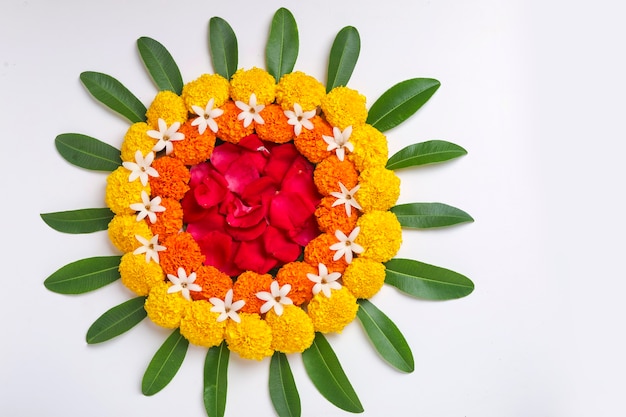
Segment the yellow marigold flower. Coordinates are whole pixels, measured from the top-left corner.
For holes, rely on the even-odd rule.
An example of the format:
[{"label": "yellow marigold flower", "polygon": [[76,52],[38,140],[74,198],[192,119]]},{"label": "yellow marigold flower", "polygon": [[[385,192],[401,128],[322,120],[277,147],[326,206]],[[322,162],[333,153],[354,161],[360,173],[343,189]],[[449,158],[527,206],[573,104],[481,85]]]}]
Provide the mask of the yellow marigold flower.
[{"label": "yellow marigold flower", "polygon": [[272,339],[272,332],[270,326],[257,314],[239,313],[240,321],[238,324],[232,320],[227,320],[225,335],[225,339],[230,350],[239,354],[242,358],[260,360],[273,354],[271,347]]},{"label": "yellow marigold flower", "polygon": [[300,105],[303,111],[310,111],[320,106],[322,98],[325,96],[326,92],[324,85],[315,78],[300,71],[296,71],[282,76],[276,88],[276,101],[285,110],[292,110],[296,103]]},{"label": "yellow marigold flower", "polygon": [[192,106],[198,106],[204,109],[211,98],[214,98],[214,107],[222,106],[229,99],[229,85],[228,80],[218,74],[204,74],[198,78],[184,85],[181,96],[189,113],[194,113]]},{"label": "yellow marigold flower", "polygon": [[254,123],[252,123],[247,127],[243,127],[243,121],[239,120],[238,116],[241,110],[237,107],[233,101],[228,101],[220,108],[225,112],[215,120],[218,126],[218,137],[222,140],[236,144],[243,138],[253,133],[254,133]]},{"label": "yellow marigold flower", "polygon": [[350,141],[354,146],[354,151],[348,154],[348,158],[355,164],[356,168],[360,171],[373,167],[384,167],[388,159],[388,147],[387,140],[384,134],[369,124],[354,126],[350,137]]},{"label": "yellow marigold flower", "polygon": [[362,207],[365,213],[376,210],[385,211],[391,208],[396,202],[400,194],[400,178],[392,171],[382,167],[368,168],[360,174],[359,181],[360,187],[356,194],[357,200]]},{"label": "yellow marigold flower", "polygon": [[124,140],[121,147],[121,159],[125,162],[135,162],[135,154],[138,149],[144,156],[151,152],[155,144],[155,140],[147,135],[147,131],[152,129],[146,122],[139,122],[131,125],[124,136]]},{"label": "yellow marigold flower", "polygon": [[346,87],[335,87],[322,99],[321,106],[327,120],[332,126],[336,126],[342,130],[349,126],[355,127],[365,123],[367,117],[366,98],[357,91]]},{"label": "yellow marigold flower", "polygon": [[111,241],[117,249],[124,253],[128,252],[132,252],[137,248],[143,245],[134,237],[137,235],[141,236],[149,240],[153,237],[153,235],[146,221],[137,221],[135,215],[121,214],[116,214],[108,225],[108,234]]},{"label": "yellow marigold flower", "polygon": [[305,262],[292,262],[284,265],[276,274],[276,279],[281,287],[287,284],[291,285],[291,290],[288,295],[296,307],[308,301],[313,297],[312,290],[314,283],[306,277],[308,273],[317,274],[318,270],[317,268]]},{"label": "yellow marigold flower", "polygon": [[241,101],[248,104],[252,93],[256,94],[257,105],[268,105],[274,102],[276,94],[276,86],[274,77],[264,70],[253,66],[253,68],[248,70],[239,69],[232,77],[230,83],[230,96],[235,101]]},{"label": "yellow marigold flower", "polygon": [[146,262],[145,255],[141,254],[135,256],[131,251],[122,256],[119,268],[122,283],[129,289],[139,296],[146,296],[155,285],[164,281],[165,275],[159,264],[155,262]]},{"label": "yellow marigold flower", "polygon": [[172,91],[165,90],[158,93],[148,109],[146,114],[148,126],[158,130],[158,120],[163,119],[166,123],[168,127],[178,121],[181,125],[187,121],[188,116],[188,112],[183,99]]},{"label": "yellow marigold flower", "polygon": [[385,266],[381,263],[367,258],[359,257],[354,259],[351,264],[347,267],[342,276],[343,285],[357,298],[369,298],[375,295],[383,286],[385,279]]},{"label": "yellow marigold flower", "polygon": [[219,313],[211,312],[212,304],[204,300],[188,303],[185,313],[180,322],[180,332],[190,343],[208,348],[219,345],[223,341],[226,327],[226,321],[218,322]]},{"label": "yellow marigold flower", "polygon": [[268,312],[266,316],[266,320],[272,331],[272,349],[285,353],[300,353],[307,349],[312,344],[315,334],[313,323],[311,319],[304,310],[293,305],[285,305],[283,309],[282,315],[278,316],[273,309]]},{"label": "yellow marigold flower", "polygon": [[357,299],[347,288],[343,287],[338,290],[331,290],[331,297],[327,298],[322,292],[316,294],[308,305],[308,314],[312,319],[315,330],[323,333],[336,332],[341,333],[345,326],[355,319],[358,308]]},{"label": "yellow marigold flower", "polygon": [[394,213],[385,211],[374,211],[363,214],[359,219],[356,225],[360,227],[360,233],[354,242],[364,247],[364,252],[358,256],[368,258],[374,261],[380,262],[384,262],[388,261],[395,256],[399,249],[402,241],[402,233],[401,226]]},{"label": "yellow marigold flower", "polygon": [[294,140],[294,144],[299,152],[312,163],[316,164],[329,157],[331,154],[327,149],[328,144],[324,141],[323,136],[333,136],[333,129],[324,119],[319,116],[315,116],[310,120],[313,124],[314,128],[310,130],[303,128],[300,134]]},{"label": "yellow marigold flower", "polygon": [[284,113],[280,106],[273,104],[269,104],[259,113],[264,120],[264,124],[255,124],[255,130],[259,138],[266,141],[277,143],[286,143],[293,139],[294,135],[293,126],[289,125],[287,116]]},{"label": "yellow marigold flower", "polygon": [[184,298],[181,292],[177,292],[170,294],[167,293],[170,284],[163,282],[154,286],[151,290],[145,302],[144,307],[149,318],[156,324],[165,328],[173,329],[179,327],[181,320],[184,316],[187,306],[192,302]]},{"label": "yellow marigold flower", "polygon": [[130,208],[131,204],[142,202],[141,193],[144,190],[149,196],[151,191],[149,184],[144,187],[139,179],[129,182],[129,176],[131,171],[123,167],[119,167],[108,175],[105,196],[105,203],[115,214],[133,214],[136,212]]},{"label": "yellow marigold flower", "polygon": [[247,271],[238,276],[233,286],[233,300],[244,300],[245,304],[240,311],[247,313],[260,313],[260,308],[266,302],[256,297],[256,293],[264,291],[269,293],[273,277],[269,274],[261,274],[251,271]]},{"label": "yellow marigold flower", "polygon": [[358,173],[353,163],[347,159],[340,161],[335,154],[325,159],[317,165],[314,171],[314,182],[319,192],[325,196],[330,195],[331,192],[340,191],[340,182],[349,190],[355,187],[358,181]]}]

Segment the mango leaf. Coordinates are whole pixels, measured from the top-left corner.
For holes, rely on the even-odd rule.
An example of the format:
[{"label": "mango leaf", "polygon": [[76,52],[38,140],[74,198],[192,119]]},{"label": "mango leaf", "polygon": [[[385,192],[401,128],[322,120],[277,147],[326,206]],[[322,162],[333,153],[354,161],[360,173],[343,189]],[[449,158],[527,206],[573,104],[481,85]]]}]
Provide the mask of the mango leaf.
[{"label": "mango leaf", "polygon": [[162,44],[155,40],[148,37],[142,37],[137,40],[137,45],[142,59],[147,69],[157,86],[161,91],[168,90],[180,95],[183,87],[183,81],[179,69],[170,53]]},{"label": "mango leaf", "polygon": [[360,37],[356,27],[348,26],[342,29],[337,35],[331,48],[329,60],[327,79],[327,93],[337,86],[346,86],[352,74],[357,62],[360,51]]},{"label": "mango leaf", "polygon": [[398,125],[410,117],[422,107],[440,86],[440,82],[434,79],[422,78],[414,78],[398,83],[385,92],[371,107],[368,114],[367,122],[381,132],[388,130]]},{"label": "mango leaf", "polygon": [[46,224],[57,231],[74,234],[90,233],[107,229],[109,223],[115,214],[108,208],[90,208],[68,211],[49,213],[45,213],[39,214]]},{"label": "mango leaf", "polygon": [[438,140],[432,140],[407,146],[399,151],[390,158],[387,163],[386,168],[392,170],[409,167],[441,162],[453,159],[468,153],[465,149],[455,144],[446,141]]},{"label": "mango leaf", "polygon": [[413,372],[414,368],[414,360],[410,348],[405,339],[395,324],[383,313],[369,301],[366,299],[358,299],[360,307],[357,312],[357,316],[378,353],[390,364],[397,369],[404,372]]},{"label": "mango leaf", "polygon": [[450,226],[461,223],[468,222],[473,222],[473,218],[465,212],[457,208],[441,203],[411,203],[394,206],[390,209],[396,216],[402,227],[423,229]]},{"label": "mango leaf", "polygon": [[273,18],[269,37],[266,49],[266,63],[268,72],[275,78],[277,83],[283,75],[292,72],[296,61],[299,49],[299,38],[297,25],[294,17],[288,9],[280,8],[275,14]]},{"label": "mango leaf", "polygon": [[301,414],[301,408],[300,399],[288,361],[287,356],[283,353],[276,351],[271,358],[269,373],[269,386],[270,396],[274,407],[279,417],[299,417]]},{"label": "mango leaf", "polygon": [[121,166],[120,152],[121,151],[110,145],[92,137],[80,134],[73,133],[59,134],[55,140],[55,146],[62,157],[73,165],[90,170],[111,172]]},{"label": "mango leaf", "polygon": [[223,417],[225,412],[227,392],[227,372],[230,352],[225,341],[219,346],[215,346],[209,349],[205,360],[204,371],[204,391],[203,396],[205,408],[209,417]]},{"label": "mango leaf", "polygon": [[385,263],[386,269],[386,278],[385,282],[414,297],[432,300],[444,300],[461,298],[470,294],[474,289],[474,284],[465,276],[447,269],[408,259],[393,259]]},{"label": "mango leaf", "polygon": [[142,380],[142,393],[147,396],[153,395],[161,390],[173,379],[180,367],[186,355],[189,343],[187,339],[180,334],[180,331],[177,327],[158,350],[155,354],[148,367]]},{"label": "mango leaf", "polygon": [[95,72],[84,72],[79,76],[82,82],[92,96],[109,108],[123,116],[132,123],[142,122],[146,120],[146,107],[127,88],[114,78],[106,74]]},{"label": "mango leaf", "polygon": [[107,257],[94,257],[80,260],[66,265],[55,272],[44,281],[44,286],[49,290],[61,294],[82,294],[102,287],[120,278],[118,270],[121,258],[121,256],[109,256]]},{"label": "mango leaf", "polygon": [[212,17],[209,23],[209,37],[210,53],[215,73],[220,75],[229,80],[236,71],[238,63],[238,46],[236,37],[234,32],[230,25],[224,19],[217,17]]},{"label": "mango leaf", "polygon": [[329,401],[336,406],[346,411],[357,413],[364,411],[359,399],[343,370],[334,352],[329,344],[323,334],[318,332],[315,336],[313,343],[309,348],[302,353],[303,362],[307,373],[313,383],[321,394]]},{"label": "mango leaf", "polygon": [[144,307],[145,297],[136,297],[110,309],[97,319],[89,328],[86,337],[87,344],[94,344],[103,342],[111,339],[129,330],[143,320],[147,315]]}]

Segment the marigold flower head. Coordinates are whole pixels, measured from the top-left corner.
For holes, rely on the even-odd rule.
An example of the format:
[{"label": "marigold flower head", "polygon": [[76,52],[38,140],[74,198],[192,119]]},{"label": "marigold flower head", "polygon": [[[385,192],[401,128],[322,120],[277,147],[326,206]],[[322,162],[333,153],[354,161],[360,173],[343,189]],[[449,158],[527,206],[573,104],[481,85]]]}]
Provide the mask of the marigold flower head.
[{"label": "marigold flower head", "polygon": [[367,258],[360,257],[353,260],[351,264],[347,267],[342,276],[343,285],[357,298],[370,298],[376,294],[382,287],[384,283],[386,274],[384,265],[380,263]]},{"label": "marigold flower head", "polygon": [[261,274],[247,270],[238,277],[233,286],[234,295],[233,299],[238,300],[244,300],[245,304],[240,311],[247,313],[260,313],[261,306],[265,303],[255,295],[256,293],[264,291],[270,291],[270,287],[273,280],[271,274]]},{"label": "marigold flower head", "polygon": [[141,181],[135,181],[129,182],[129,177],[130,171],[123,167],[119,167],[107,176],[107,182],[105,194],[105,203],[115,214],[132,214],[136,212],[130,208],[131,204],[141,201],[141,192],[144,191],[150,195],[150,185],[143,186]]},{"label": "marigold flower head", "polygon": [[350,142],[354,145],[354,150],[348,154],[348,158],[355,164],[356,168],[360,171],[373,167],[384,167],[388,159],[388,147],[387,140],[384,134],[369,124],[364,124],[355,126],[350,137]]},{"label": "marigold flower head", "polygon": [[166,122],[167,126],[171,126],[174,122],[179,122],[181,125],[187,121],[188,115],[188,111],[182,98],[173,92],[168,90],[164,90],[159,92],[158,92],[155,98],[146,112],[147,122],[152,129],[158,129],[158,120],[162,119]]},{"label": "marigold flower head", "polygon": [[124,136],[124,140],[121,147],[121,157],[122,161],[135,162],[135,154],[137,150],[140,150],[142,155],[146,155],[151,152],[154,145],[154,139],[147,135],[147,131],[152,129],[146,122],[138,122],[131,125]]},{"label": "marigold flower head", "polygon": [[142,244],[134,237],[137,235],[141,236],[149,240],[153,237],[153,235],[146,221],[137,221],[135,214],[116,214],[108,225],[108,235],[110,240],[117,249],[124,253],[128,252],[132,252]]},{"label": "marigold flower head", "polygon": [[218,126],[218,132],[217,136],[222,140],[236,144],[242,139],[250,134],[254,133],[254,124],[244,127],[243,122],[237,118],[241,111],[234,102],[229,100],[221,107],[224,112],[216,121]]},{"label": "marigold flower head", "polygon": [[296,71],[282,76],[276,88],[276,101],[285,110],[292,110],[296,102],[301,106],[303,111],[309,111],[317,108],[321,103],[322,98],[326,95],[326,91],[324,85],[315,78],[300,71]]},{"label": "marigold flower head", "polygon": [[144,307],[150,319],[156,324],[163,327],[172,329],[179,327],[181,320],[184,316],[187,306],[191,301],[186,300],[180,292],[168,294],[169,283],[162,282],[153,286],[144,304]]},{"label": "marigold flower head", "polygon": [[366,98],[356,90],[341,86],[333,88],[321,101],[321,107],[326,117],[326,119],[332,126],[336,126],[342,130],[349,126],[355,127],[365,123],[367,117]]},{"label": "marigold flower head", "polygon": [[173,151],[170,156],[179,160],[185,165],[194,165],[205,161],[210,158],[214,148],[216,139],[215,135],[210,129],[206,129],[203,134],[199,134],[198,129],[194,126],[192,126],[191,121],[188,121],[177,130],[185,136],[184,140],[173,142]]},{"label": "marigold flower head", "polygon": [[288,124],[288,119],[281,107],[275,104],[271,104],[266,106],[260,113],[260,114],[264,121],[264,124],[257,124],[255,129],[256,133],[261,140],[277,143],[286,143],[293,139],[294,135],[293,127]]},{"label": "marigold flower head", "polygon": [[179,160],[175,158],[165,156],[155,160],[151,166],[159,172],[159,177],[149,177],[149,182],[151,189],[152,195],[157,195],[163,198],[172,198],[180,201],[189,189],[188,185],[190,178],[190,173],[188,168]]},{"label": "marigold flower head", "polygon": [[276,85],[274,77],[265,70],[255,67],[248,70],[240,69],[233,74],[230,83],[230,95],[233,100],[248,103],[250,99],[251,94],[255,94],[257,104],[264,105],[268,105],[274,102],[276,94]]},{"label": "marigold flower head", "polygon": [[335,261],[333,258],[336,251],[330,250],[330,246],[338,243],[338,239],[333,235],[326,233],[322,233],[307,244],[304,251],[304,260],[311,265],[315,265],[324,264],[330,272],[343,272],[348,264],[343,256]]},{"label": "marigold flower head", "polygon": [[229,276],[212,266],[208,265],[201,265],[196,271],[196,283],[202,287],[202,291],[198,292],[193,292],[191,295],[194,300],[208,300],[213,297],[224,299],[226,294],[233,286],[232,280]]},{"label": "marigold flower head", "polygon": [[313,323],[311,319],[304,310],[293,305],[288,305],[283,307],[283,312],[279,317],[272,309],[268,312],[265,319],[272,331],[272,349],[278,351],[285,353],[300,353],[307,349],[313,342],[315,335]]},{"label": "marigold flower head", "polygon": [[177,234],[183,227],[183,212],[182,207],[179,201],[171,198],[162,198],[160,205],[165,208],[165,211],[155,213],[157,219],[155,223],[149,225],[154,235],[158,235],[163,240],[173,234]]},{"label": "marigold flower head", "polygon": [[291,291],[289,292],[289,296],[292,300],[294,305],[298,306],[309,301],[313,297],[312,290],[314,283],[307,278],[307,273],[317,273],[317,268],[305,262],[292,262],[284,265],[276,274],[276,279],[281,286],[288,284],[291,285]]},{"label": "marigold flower head", "polygon": [[316,166],[314,173],[314,182],[320,194],[325,196],[330,195],[331,192],[340,191],[339,183],[341,182],[346,188],[351,189],[357,185],[358,181],[358,173],[353,163],[345,158],[342,162],[334,155],[325,159]]},{"label": "marigold flower head", "polygon": [[333,196],[327,196],[322,198],[316,209],[315,214],[319,228],[323,232],[332,234],[337,230],[339,230],[346,234],[350,233],[356,225],[359,215],[356,209],[351,210],[351,216],[347,215],[344,205],[333,205],[337,200],[337,198]]},{"label": "marigold flower head", "polygon": [[386,211],[373,211],[363,214],[359,219],[357,224],[360,228],[360,233],[355,242],[364,247],[364,252],[360,256],[379,262],[387,262],[396,255],[402,242],[402,233],[401,226],[394,213]]},{"label": "marigold flower head", "polygon": [[152,287],[159,283],[164,282],[165,275],[159,264],[155,262],[146,262],[144,254],[134,255],[131,251],[122,256],[119,268],[121,282],[130,290],[139,296],[146,296]]},{"label": "marigold flower head", "polygon": [[357,299],[345,286],[340,289],[332,291],[331,297],[328,298],[321,292],[315,295],[308,305],[308,314],[312,319],[315,330],[323,333],[336,332],[341,333],[345,326],[355,319],[358,308]]},{"label": "marigold flower head", "polygon": [[230,350],[239,354],[242,358],[247,359],[261,360],[265,357],[273,355],[273,351],[271,347],[272,339],[272,332],[270,327],[265,320],[262,320],[258,314],[240,313],[240,320],[239,324],[231,320],[226,321],[225,339]]},{"label": "marigold flower head", "polygon": [[376,210],[385,211],[391,208],[396,202],[400,194],[400,179],[394,172],[383,167],[375,167],[367,169],[360,174],[359,179],[360,188],[358,192],[358,202],[362,207],[364,212],[368,212]]},{"label": "marigold flower head", "polygon": [[226,321],[217,322],[218,313],[211,312],[212,305],[207,301],[201,300],[188,303],[185,313],[180,322],[180,332],[190,343],[209,348],[221,344],[224,339],[226,325]]},{"label": "marigold flower head", "polygon": [[181,96],[189,113],[194,113],[192,107],[197,106],[204,108],[211,98],[214,98],[214,107],[220,107],[228,100],[230,87],[227,79],[218,74],[202,74],[199,78],[184,85]]},{"label": "marigold flower head", "polygon": [[182,232],[177,234],[169,236],[163,241],[163,245],[167,249],[159,253],[161,266],[166,274],[177,275],[178,268],[182,268],[189,273],[198,269],[203,262],[205,258],[192,235],[186,232]]},{"label": "marigold flower head", "polygon": [[312,130],[304,129],[301,132],[294,140],[294,144],[299,152],[312,163],[318,163],[327,158],[331,155],[331,152],[327,150],[327,145],[323,138],[324,135],[329,136],[333,136],[333,128],[324,119],[319,116],[316,116],[309,120],[313,123],[314,128]]}]

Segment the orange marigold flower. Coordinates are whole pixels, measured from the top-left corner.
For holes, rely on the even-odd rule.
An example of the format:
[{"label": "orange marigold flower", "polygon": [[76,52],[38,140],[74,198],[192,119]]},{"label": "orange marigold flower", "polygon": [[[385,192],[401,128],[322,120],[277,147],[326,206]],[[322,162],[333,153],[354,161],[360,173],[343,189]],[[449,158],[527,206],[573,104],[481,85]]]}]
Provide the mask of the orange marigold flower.
[{"label": "orange marigold flower", "polygon": [[158,92],[146,113],[147,121],[148,125],[158,130],[158,120],[163,119],[166,123],[168,127],[177,121],[181,124],[186,123],[188,116],[188,111],[182,98],[173,92],[168,90]]},{"label": "orange marigold flower", "polygon": [[143,245],[134,237],[137,235],[141,236],[149,240],[153,237],[153,235],[147,223],[143,220],[138,222],[135,215],[123,214],[119,214],[114,216],[108,226],[108,232],[109,238],[116,248],[125,253],[128,252],[132,252],[140,246]]},{"label": "orange marigold flower", "polygon": [[161,282],[154,286],[151,290],[144,304],[145,309],[149,318],[156,324],[163,327],[172,329],[179,327],[181,320],[184,316],[187,307],[191,302],[184,298],[181,292],[168,294],[169,283]]},{"label": "orange marigold flower", "polygon": [[183,227],[183,212],[182,207],[179,201],[171,198],[163,198],[160,205],[164,207],[166,211],[155,213],[157,219],[155,223],[148,223],[154,235],[158,234],[161,240],[163,240],[173,234],[177,234]]},{"label": "orange marigold flower", "polygon": [[323,333],[336,332],[341,333],[345,326],[355,319],[358,308],[357,300],[345,286],[338,290],[331,290],[331,297],[327,298],[322,292],[316,294],[308,305],[308,314],[311,318],[313,322],[315,330]]},{"label": "orange marigold flower", "polygon": [[243,127],[243,120],[238,120],[238,116],[241,110],[236,106],[234,102],[229,100],[220,108],[225,111],[221,116],[216,119],[218,127],[218,132],[217,136],[222,140],[236,144],[243,138],[253,133],[254,133],[254,123],[252,123],[247,127]]},{"label": "orange marigold flower", "polygon": [[357,185],[358,181],[358,173],[353,163],[347,159],[340,161],[335,154],[325,159],[316,166],[314,173],[314,182],[318,190],[322,195],[326,196],[335,191],[340,191],[339,182],[341,182],[346,188],[351,189]]},{"label": "orange marigold flower", "polygon": [[373,167],[384,167],[388,159],[388,147],[387,140],[384,134],[369,124],[354,126],[350,137],[350,141],[354,147],[354,151],[348,154],[348,158],[355,163],[356,168],[360,171]]},{"label": "orange marigold flower", "polygon": [[385,272],[386,268],[383,264],[367,258],[360,257],[353,259],[351,264],[347,267],[342,276],[343,285],[350,290],[353,295],[358,298],[369,298],[375,295],[382,287],[384,283],[386,274]]},{"label": "orange marigold flower", "polygon": [[358,256],[367,258],[379,262],[386,262],[395,256],[400,248],[402,240],[402,231],[401,226],[394,213],[386,211],[374,211],[363,214],[359,219],[357,223],[361,231],[354,242],[364,247],[364,251]]},{"label": "orange marigold flower", "polygon": [[155,160],[151,165],[159,173],[158,177],[149,176],[149,182],[151,189],[152,196],[160,196],[163,198],[169,197],[180,201],[189,189],[188,185],[190,178],[190,173],[188,168],[179,160],[168,156],[164,156]]},{"label": "orange marigold flower", "polygon": [[326,90],[323,84],[313,77],[300,71],[296,71],[282,76],[276,88],[276,102],[282,106],[283,110],[292,110],[296,103],[300,105],[303,111],[309,111],[314,109],[320,105],[322,98],[326,95]]},{"label": "orange marigold flower", "polygon": [[159,283],[164,281],[165,276],[163,271],[159,264],[155,262],[146,262],[145,255],[141,254],[135,256],[131,251],[122,256],[119,268],[121,282],[129,289],[139,296],[146,296],[152,287]]},{"label": "orange marigold flower", "polygon": [[233,101],[241,101],[248,104],[250,99],[251,94],[255,94],[258,105],[268,105],[274,101],[276,92],[276,86],[274,77],[264,70],[256,67],[247,70],[239,69],[233,75],[230,82],[230,95]]},{"label": "orange marigold flower", "polygon": [[151,152],[155,143],[154,139],[147,135],[147,131],[152,129],[146,122],[139,122],[132,124],[125,134],[121,149],[121,160],[127,162],[135,162],[135,154],[138,149],[144,156]]},{"label": "orange marigold flower", "polygon": [[335,87],[321,100],[321,107],[326,117],[326,119],[332,126],[336,126],[342,130],[349,126],[355,127],[365,123],[367,117],[366,98],[357,91],[346,87]]},{"label": "orange marigold flower", "polygon": [[396,202],[400,194],[400,179],[394,172],[383,167],[373,167],[361,172],[359,179],[358,202],[362,207],[364,212],[368,212],[376,210],[385,211],[391,208]]},{"label": "orange marigold flower", "polygon": [[266,315],[266,320],[272,331],[272,340],[271,349],[285,353],[300,353],[310,347],[315,337],[315,333],[313,323],[311,319],[304,310],[293,305],[284,305],[283,312],[279,317],[272,308]]},{"label": "orange marigold flower", "polygon": [[229,99],[229,82],[225,78],[218,74],[202,74],[199,78],[184,85],[181,96],[186,106],[189,113],[194,113],[192,106],[198,106],[204,109],[211,98],[214,98],[214,107],[222,106]]},{"label": "orange marigold flower", "polygon": [[323,232],[334,234],[337,229],[347,235],[353,230],[356,225],[359,215],[356,209],[351,210],[351,215],[348,216],[344,205],[340,204],[333,207],[333,205],[337,200],[337,198],[333,196],[326,196],[328,197],[323,197],[315,212],[319,229]]},{"label": "orange marigold flower", "polygon": [[327,144],[322,137],[324,135],[329,136],[333,136],[333,128],[324,119],[319,116],[316,116],[309,120],[314,124],[314,129],[310,130],[303,128],[300,134],[294,140],[294,144],[299,152],[312,163],[318,163],[327,158],[331,155],[331,151],[327,151]]},{"label": "orange marigold flower", "polygon": [[189,120],[179,128],[179,132],[186,136],[182,141],[173,141],[173,151],[170,156],[178,159],[185,165],[194,165],[205,161],[210,158],[214,148],[216,139],[215,135],[210,129],[206,129],[203,134],[199,134],[197,127],[191,125],[192,121]]},{"label": "orange marigold flower", "polygon": [[260,360],[273,354],[273,350],[271,349],[272,335],[271,329],[265,320],[262,320],[258,314],[239,313],[240,321],[238,324],[232,320],[227,320],[225,335],[225,339],[230,350],[239,354],[242,358]]},{"label": "orange marigold flower", "polygon": [[333,260],[333,258],[335,251],[330,250],[330,246],[338,242],[337,238],[333,235],[326,233],[322,233],[317,237],[310,241],[305,248],[304,253],[304,260],[311,265],[317,265],[321,263],[327,266],[329,272],[343,272],[348,264],[343,256],[337,260]]},{"label": "orange marigold flower", "polygon": [[218,322],[219,313],[211,312],[212,304],[207,301],[202,300],[189,303],[186,308],[185,313],[180,322],[180,332],[190,343],[209,348],[221,344],[224,338],[226,325],[226,321]]},{"label": "orange marigold flower", "polygon": [[281,286],[288,284],[292,286],[288,296],[296,306],[298,306],[309,301],[313,297],[312,290],[314,283],[306,277],[308,273],[317,274],[318,270],[317,268],[305,262],[292,262],[282,266],[276,275],[276,279]]},{"label": "orange marigold flower", "polygon": [[238,276],[233,286],[233,300],[244,300],[245,304],[240,311],[247,313],[260,313],[260,308],[266,302],[256,297],[256,293],[263,291],[269,292],[271,284],[273,280],[271,274],[260,274],[251,271],[247,271]]},{"label": "orange marigold flower", "polygon": [[188,274],[196,270],[201,266],[205,259],[198,245],[191,234],[183,232],[168,237],[163,241],[163,245],[167,249],[159,253],[160,264],[166,274],[170,274],[178,276],[178,268],[182,267]]},{"label": "orange marigold flower", "polygon": [[191,292],[191,297],[195,300],[208,300],[213,297],[224,299],[226,294],[233,286],[232,280],[229,276],[212,266],[206,265],[201,265],[196,271],[196,278],[195,283],[202,287],[202,291],[196,292]]},{"label": "orange marigold flower", "polygon": [[260,139],[263,140],[276,143],[285,143],[293,139],[294,135],[293,127],[287,123],[288,119],[281,107],[276,104],[269,104],[259,113],[264,120],[264,124],[255,124],[255,130]]}]

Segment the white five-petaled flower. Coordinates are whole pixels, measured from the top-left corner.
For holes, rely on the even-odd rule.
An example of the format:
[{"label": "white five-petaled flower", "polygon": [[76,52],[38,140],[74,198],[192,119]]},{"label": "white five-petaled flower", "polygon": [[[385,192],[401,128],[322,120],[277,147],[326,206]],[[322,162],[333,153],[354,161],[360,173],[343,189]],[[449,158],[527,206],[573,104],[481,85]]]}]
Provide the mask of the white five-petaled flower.
[{"label": "white five-petaled flower", "polygon": [[128,181],[132,182],[139,178],[143,186],[146,186],[148,182],[148,176],[157,177],[159,176],[158,171],[151,166],[155,156],[153,152],[149,152],[144,158],[141,151],[137,150],[135,154],[135,162],[131,162],[127,161],[122,163],[123,167],[131,171]]},{"label": "white five-petaled flower", "polygon": [[278,316],[282,315],[284,305],[292,305],[293,303],[291,299],[287,295],[291,289],[291,284],[286,284],[281,287],[277,281],[273,281],[270,287],[270,292],[263,291],[255,293],[258,298],[266,302],[261,306],[260,311],[262,314],[266,313],[273,308],[275,312]]},{"label": "white five-petaled flower", "polygon": [[196,277],[196,273],[192,272],[191,274],[187,275],[183,267],[178,267],[177,275],[167,274],[168,278],[173,285],[169,287],[167,293],[172,294],[170,293],[181,292],[184,298],[191,301],[190,291],[196,291],[194,292],[202,291],[202,287],[195,283]]},{"label": "white five-petaled flower", "polygon": [[166,249],[166,247],[158,244],[158,235],[159,234],[155,235],[149,240],[139,235],[135,235],[135,237],[142,245],[135,249],[133,253],[134,255],[145,253],[146,255],[146,262],[150,262],[150,259],[152,259],[157,263],[159,263],[159,257],[158,252]]},{"label": "white five-petaled flower", "polygon": [[245,300],[239,300],[233,303],[232,301],[233,297],[233,291],[231,288],[226,294],[224,300],[214,297],[210,298],[209,301],[213,306],[210,311],[217,313],[221,313],[217,319],[218,322],[221,322],[229,318],[238,323],[240,322],[240,318],[237,312],[239,310],[245,305]]},{"label": "white five-petaled flower", "polygon": [[335,272],[329,274],[327,268],[324,264],[320,263],[318,265],[318,275],[307,273],[307,278],[316,284],[313,287],[312,291],[314,295],[318,294],[321,291],[329,299],[331,295],[331,289],[337,290],[341,289],[341,284],[336,280],[341,277],[341,273]]},{"label": "white five-petaled flower", "polygon": [[185,135],[177,130],[180,128],[180,122],[174,122],[169,128],[163,119],[159,118],[158,123],[159,130],[151,130],[147,131],[147,135],[152,138],[157,140],[157,143],[153,146],[153,151],[158,152],[165,149],[167,156],[173,151],[173,146],[172,142],[179,141],[184,139]]},{"label": "white five-petaled flower", "polygon": [[353,195],[359,190],[361,184],[357,184],[353,189],[349,190],[339,181],[339,186],[342,192],[331,192],[330,194],[338,199],[332,204],[332,207],[342,204],[344,204],[347,216],[351,216],[352,208],[353,207],[359,210],[362,210],[362,208]]},{"label": "white five-petaled flower", "polygon": [[204,110],[201,106],[192,106],[193,111],[199,116],[196,119],[192,121],[191,126],[198,126],[198,130],[199,134],[203,134],[208,126],[214,134],[218,132],[218,126],[215,119],[223,114],[223,110],[218,108],[213,108],[214,102],[214,98],[210,98]]},{"label": "white five-petaled flower", "polygon": [[358,244],[354,242],[356,239],[360,231],[360,227],[355,227],[352,231],[348,237],[341,231],[336,229],[335,236],[340,242],[334,244],[330,246],[330,249],[336,251],[333,257],[333,260],[337,260],[344,256],[347,263],[350,264],[353,258],[353,253],[359,254],[363,252],[364,248]]},{"label": "white five-petaled flower", "polygon": [[134,203],[130,205],[130,209],[138,212],[137,215],[137,221],[140,221],[147,217],[149,218],[150,222],[154,224],[157,220],[156,215],[157,212],[163,212],[167,209],[160,205],[161,201],[162,201],[160,196],[155,197],[151,201],[149,196],[146,192],[142,190],[141,195],[142,203]]},{"label": "white five-petaled flower", "polygon": [[236,101],[235,104],[241,111],[238,116],[238,120],[243,120],[243,126],[247,127],[251,124],[253,120],[258,124],[264,124],[264,121],[260,114],[260,112],[264,109],[265,105],[257,105],[256,95],[252,93],[249,100],[249,103],[247,104],[241,101]]},{"label": "white five-petaled flower", "polygon": [[348,126],[342,131],[337,127],[333,127],[333,137],[324,135],[322,136],[325,142],[328,144],[327,151],[331,151],[335,150],[337,156],[340,161],[343,161],[345,156],[345,151],[346,149],[353,153],[355,147],[349,141],[352,131],[352,126]]},{"label": "white five-petaled flower", "polygon": [[300,135],[301,131],[303,127],[309,130],[313,130],[314,126],[310,119],[314,117],[316,113],[315,109],[303,113],[302,107],[298,103],[294,103],[294,110],[285,110],[284,113],[288,120],[288,124],[294,126],[294,132],[296,136]]}]

